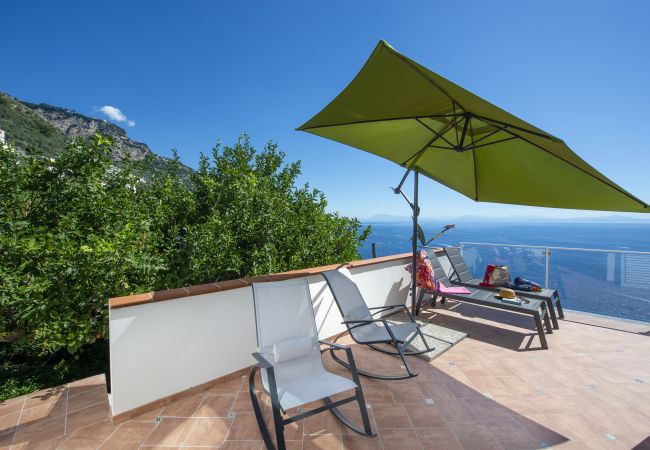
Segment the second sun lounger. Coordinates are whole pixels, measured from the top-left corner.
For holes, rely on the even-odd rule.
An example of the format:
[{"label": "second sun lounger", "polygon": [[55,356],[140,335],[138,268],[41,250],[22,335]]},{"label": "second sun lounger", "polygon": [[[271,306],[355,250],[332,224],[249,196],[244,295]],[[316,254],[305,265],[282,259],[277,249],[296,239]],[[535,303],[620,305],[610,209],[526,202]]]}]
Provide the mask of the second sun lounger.
[{"label": "second sun lounger", "polygon": [[[526,299],[526,303],[518,305],[505,302],[495,297],[495,292],[488,290],[478,289],[474,287],[465,286],[469,293],[462,294],[445,292],[438,290],[430,292],[434,297],[434,303],[437,296],[441,296],[443,302],[447,298],[457,301],[475,304],[532,316],[533,317],[542,348],[549,349],[544,330],[545,325],[547,333],[552,334],[552,327],[549,319],[549,315],[546,302],[535,299]],[[435,255],[430,257],[437,284],[439,282],[448,287],[452,285],[443,268]]]},{"label": "second sun lounger", "polygon": [[[469,269],[459,248],[457,247],[446,247],[444,250],[451,264],[453,271],[451,282],[456,285],[475,287],[475,288],[494,291],[498,291],[499,288],[484,286],[479,286],[483,280],[474,276],[474,275]],[[521,291],[516,290],[517,295],[527,298],[531,298],[545,301],[547,305],[552,323],[555,329],[559,329],[558,317],[563,320],[564,316],[558,291],[554,289],[543,288],[540,292]],[[557,315],[554,307],[554,303],[557,310]]]}]

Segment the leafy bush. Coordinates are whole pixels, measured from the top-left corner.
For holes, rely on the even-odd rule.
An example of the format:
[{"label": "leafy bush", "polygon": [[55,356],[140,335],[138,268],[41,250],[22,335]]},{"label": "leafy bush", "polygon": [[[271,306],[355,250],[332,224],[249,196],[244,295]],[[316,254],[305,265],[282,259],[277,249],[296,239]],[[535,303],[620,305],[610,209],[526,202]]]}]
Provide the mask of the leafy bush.
[{"label": "leafy bush", "polygon": [[72,355],[65,349],[49,354],[42,354],[38,348],[27,343],[23,344],[0,342],[0,402],[6,399],[30,393],[45,388],[59,385],[98,374],[108,372],[108,342],[104,340],[99,340],[93,344],[85,345]]},{"label": "leafy bush", "polygon": [[[199,170],[188,179],[181,175],[181,165],[177,157],[164,168],[150,162],[125,162],[116,168],[109,160],[111,141],[98,135],[93,140],[74,140],[57,159],[22,156],[6,145],[0,152],[0,338],[29,346],[44,355],[52,355],[64,349],[72,353],[107,337],[107,298],[141,292],[347,261],[359,258],[358,248],[369,232],[359,221],[327,212],[324,193],[306,186],[296,186],[300,163],[284,163],[284,154],[271,142],[261,151],[255,151],[246,135],[231,147],[215,147],[210,158],[202,155]],[[152,173],[149,182],[139,177],[142,173]]]}]

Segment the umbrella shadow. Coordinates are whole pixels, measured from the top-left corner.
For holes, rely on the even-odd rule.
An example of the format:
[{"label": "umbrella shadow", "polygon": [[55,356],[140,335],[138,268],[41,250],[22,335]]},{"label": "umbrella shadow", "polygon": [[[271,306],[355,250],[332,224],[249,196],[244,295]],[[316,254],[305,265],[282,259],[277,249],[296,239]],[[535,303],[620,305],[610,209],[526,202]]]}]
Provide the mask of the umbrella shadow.
[{"label": "umbrella shadow", "polygon": [[[419,375],[415,378],[398,381],[383,381],[362,377],[361,382],[365,397],[372,413],[371,419],[372,425],[382,438],[387,434],[392,438],[403,439],[405,443],[416,436],[425,447],[437,441],[441,448],[460,448],[456,443],[469,447],[475,446],[478,439],[483,439],[484,448],[502,447],[509,448],[546,448],[570,441],[567,437],[527,417],[468,386],[442,370],[419,358],[408,358]],[[359,345],[353,345],[353,353],[359,367],[371,365],[389,373],[399,373],[400,363],[398,359]],[[326,355],[324,359],[328,370],[349,377],[348,373]],[[357,412],[352,409],[346,411],[353,421],[357,421]]]}]

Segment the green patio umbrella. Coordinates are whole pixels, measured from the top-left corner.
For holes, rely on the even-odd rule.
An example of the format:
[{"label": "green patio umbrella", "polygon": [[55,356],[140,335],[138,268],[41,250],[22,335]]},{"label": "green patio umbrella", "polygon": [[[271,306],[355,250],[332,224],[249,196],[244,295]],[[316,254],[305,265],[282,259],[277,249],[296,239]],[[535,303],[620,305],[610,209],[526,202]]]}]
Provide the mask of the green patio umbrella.
[{"label": "green patio umbrella", "polygon": [[[633,212],[650,212],[650,206],[614,183],[578,156],[560,139],[512,115],[402,55],[384,41],[380,41],[363,68],[347,87],[324,109],[297,129],[343,143],[388,159],[406,168],[407,172],[396,190],[398,194],[410,170],[414,173],[415,197],[412,203],[414,226],[413,250],[415,259],[418,208],[417,201],[417,174],[422,174],[476,201],[575,209]],[[414,300],[416,288],[412,286],[412,295]]]}]

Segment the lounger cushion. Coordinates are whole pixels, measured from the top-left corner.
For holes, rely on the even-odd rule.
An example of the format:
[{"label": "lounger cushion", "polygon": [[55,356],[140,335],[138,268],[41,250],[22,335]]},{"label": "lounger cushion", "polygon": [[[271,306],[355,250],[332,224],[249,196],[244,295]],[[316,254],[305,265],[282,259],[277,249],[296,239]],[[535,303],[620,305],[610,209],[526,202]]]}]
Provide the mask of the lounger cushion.
[{"label": "lounger cushion", "polygon": [[310,354],[314,348],[314,340],[309,336],[299,337],[299,338],[282,341],[274,344],[273,347],[273,351],[274,359],[276,363],[289,360]]}]

